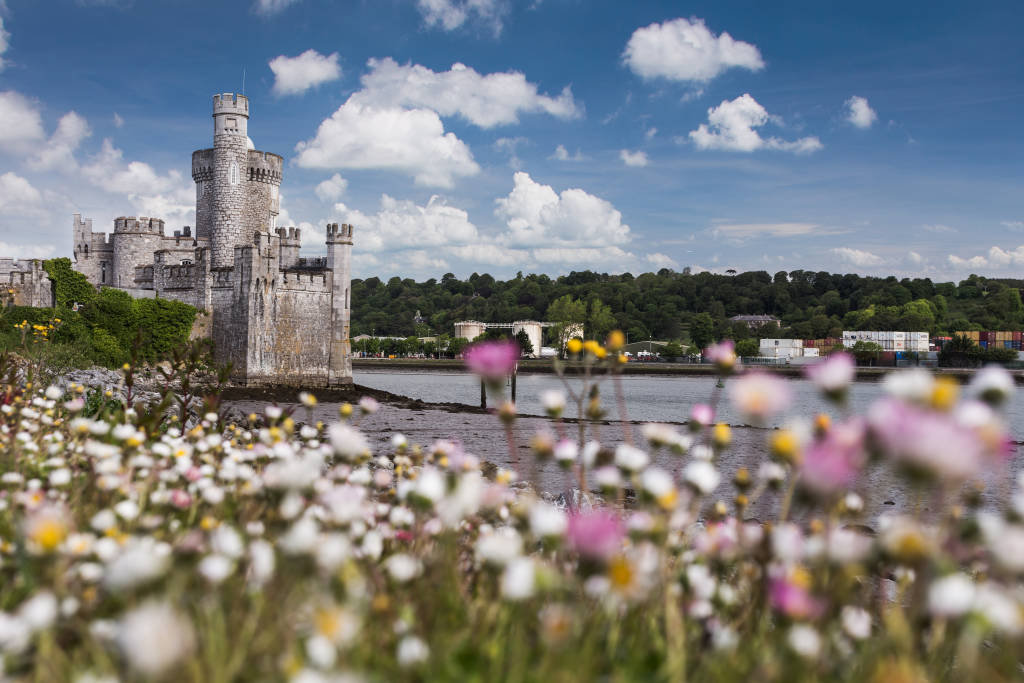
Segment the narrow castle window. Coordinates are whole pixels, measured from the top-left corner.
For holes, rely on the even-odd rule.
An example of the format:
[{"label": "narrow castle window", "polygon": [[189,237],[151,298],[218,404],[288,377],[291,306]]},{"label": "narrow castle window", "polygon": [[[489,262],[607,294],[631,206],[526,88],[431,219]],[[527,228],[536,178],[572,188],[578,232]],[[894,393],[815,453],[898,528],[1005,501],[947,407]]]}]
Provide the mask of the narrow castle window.
[{"label": "narrow castle window", "polygon": [[239,171],[238,166],[236,162],[232,162],[229,172],[229,181],[231,185],[238,185],[240,181]]},{"label": "narrow castle window", "polygon": [[106,283],[107,281],[107,262],[101,262],[101,282]]}]

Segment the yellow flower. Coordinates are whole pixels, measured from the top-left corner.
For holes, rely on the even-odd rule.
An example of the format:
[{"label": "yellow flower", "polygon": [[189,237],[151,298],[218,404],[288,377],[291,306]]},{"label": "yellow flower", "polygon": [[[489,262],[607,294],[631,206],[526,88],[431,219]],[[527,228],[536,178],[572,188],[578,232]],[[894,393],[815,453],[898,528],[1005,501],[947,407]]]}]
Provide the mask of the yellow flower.
[{"label": "yellow flower", "polygon": [[626,364],[628,361],[628,356],[625,355],[620,353],[617,357],[617,360],[619,364]]},{"label": "yellow flower", "polygon": [[599,350],[601,349],[600,345],[596,341],[592,340],[588,340],[583,343],[583,349],[587,352],[593,355],[597,355]]},{"label": "yellow flower", "polygon": [[771,452],[773,456],[780,460],[788,463],[795,464],[800,461],[800,446],[799,441],[796,435],[793,431],[786,429],[781,429],[772,435],[771,440]]},{"label": "yellow flower", "polygon": [[567,342],[566,347],[569,353],[573,354],[577,354],[581,351],[583,347],[583,343],[577,338],[573,338]]},{"label": "yellow flower", "polygon": [[627,558],[620,556],[613,558],[609,566],[608,578],[612,586],[619,591],[624,591],[628,589],[633,585],[635,577],[635,571]]},{"label": "yellow flower", "polygon": [[310,408],[317,406],[317,400],[315,396],[311,393],[307,392],[301,392],[299,395],[299,400],[305,407]]},{"label": "yellow flower", "polygon": [[61,544],[67,535],[68,529],[66,518],[59,510],[51,508],[44,508],[37,511],[26,521],[25,532],[26,539],[30,545],[42,552],[52,552]]},{"label": "yellow flower", "polygon": [[202,518],[200,522],[200,526],[204,531],[208,531],[213,529],[219,526],[219,521],[213,517],[208,515]]},{"label": "yellow flower", "polygon": [[339,406],[339,413],[341,418],[347,418],[351,416],[353,412],[353,406],[349,403],[345,402]]},{"label": "yellow flower", "polygon": [[712,441],[714,446],[718,448],[726,448],[731,442],[731,430],[728,424],[719,422],[712,428]]},{"label": "yellow flower", "polygon": [[944,411],[948,411],[952,409],[956,402],[959,392],[959,384],[954,378],[946,376],[936,378],[934,382],[930,398],[930,405],[937,410]]},{"label": "yellow flower", "polygon": [[614,330],[609,335],[606,345],[609,350],[616,351],[620,350],[625,344],[625,338],[623,333],[619,330]]}]

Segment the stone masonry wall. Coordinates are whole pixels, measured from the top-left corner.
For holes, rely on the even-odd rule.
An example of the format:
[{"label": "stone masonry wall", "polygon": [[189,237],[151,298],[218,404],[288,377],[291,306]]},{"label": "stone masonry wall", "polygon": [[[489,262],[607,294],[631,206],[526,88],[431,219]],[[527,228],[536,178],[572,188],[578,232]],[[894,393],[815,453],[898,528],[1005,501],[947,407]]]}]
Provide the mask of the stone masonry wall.
[{"label": "stone masonry wall", "polygon": [[209,238],[212,233],[213,198],[214,158],[213,148],[194,151],[192,158],[192,175],[196,185],[196,236],[200,238]]},{"label": "stone masonry wall", "polygon": [[113,275],[112,284],[117,287],[130,288],[135,286],[135,272],[137,267],[152,264],[154,254],[162,243],[161,235],[148,232],[116,232],[112,235],[113,245]]},{"label": "stone masonry wall", "polygon": [[49,308],[54,306],[54,295],[52,283],[43,268],[41,260],[16,260],[3,257],[0,261],[0,284],[11,297],[11,301],[13,305]]},{"label": "stone masonry wall", "polygon": [[[234,249],[236,245],[247,243],[252,235],[244,235],[243,213],[246,207],[247,195],[246,169],[247,159],[247,137],[243,134],[225,132],[214,136],[214,176],[212,188],[212,221],[211,225],[212,263],[214,268],[231,266],[234,259]],[[231,177],[232,164],[235,168],[236,178]]]}]

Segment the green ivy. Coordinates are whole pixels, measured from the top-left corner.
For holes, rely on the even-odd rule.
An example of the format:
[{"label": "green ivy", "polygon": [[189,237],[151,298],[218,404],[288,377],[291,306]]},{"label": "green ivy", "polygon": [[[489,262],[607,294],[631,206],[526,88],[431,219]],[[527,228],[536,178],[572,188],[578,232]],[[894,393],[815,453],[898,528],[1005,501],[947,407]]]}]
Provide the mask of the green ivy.
[{"label": "green ivy", "polygon": [[[165,358],[173,348],[187,341],[197,313],[196,309],[184,303],[163,299],[134,299],[125,291],[109,288],[97,291],[82,274],[72,270],[70,258],[58,258],[44,262],[44,268],[54,284],[56,308],[9,307],[0,311],[0,348],[17,349],[21,343],[21,334],[12,326],[26,320],[33,324],[46,322],[57,316],[61,321],[48,346],[73,349],[82,362],[117,367],[127,360],[136,345],[140,359],[151,362]],[[43,353],[37,347],[31,353]],[[71,310],[76,302],[79,311]]]},{"label": "green ivy", "polygon": [[97,295],[96,289],[83,274],[73,270],[70,259],[65,257],[43,261],[43,266],[54,285],[57,309],[71,308],[75,303],[84,304],[91,302]]}]

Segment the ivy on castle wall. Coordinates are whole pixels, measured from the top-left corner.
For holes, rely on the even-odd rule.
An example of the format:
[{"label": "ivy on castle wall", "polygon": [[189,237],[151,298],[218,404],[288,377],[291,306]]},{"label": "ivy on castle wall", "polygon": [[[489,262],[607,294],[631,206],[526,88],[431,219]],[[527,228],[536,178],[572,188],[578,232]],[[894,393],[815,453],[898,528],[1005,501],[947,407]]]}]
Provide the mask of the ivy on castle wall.
[{"label": "ivy on castle wall", "polygon": [[84,275],[73,270],[70,259],[65,257],[43,261],[43,266],[54,285],[55,296],[57,308],[71,308],[75,303],[84,304],[90,302],[96,295],[96,290]]},{"label": "ivy on castle wall", "polygon": [[[132,349],[137,349],[138,356],[143,360],[154,362],[166,357],[171,349],[187,341],[197,313],[195,308],[181,302],[163,299],[134,299],[126,291],[108,288],[97,291],[83,275],[73,270],[69,258],[58,258],[44,262],[44,268],[54,284],[56,308],[10,307],[0,313],[0,348],[18,349],[21,345],[21,333],[13,326],[25,320],[39,325],[57,317],[61,321],[50,343],[74,349],[79,364],[97,364],[116,368],[129,359]],[[76,303],[79,310],[72,310]]]}]

